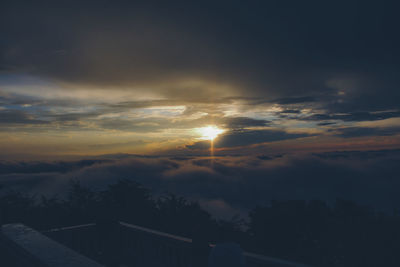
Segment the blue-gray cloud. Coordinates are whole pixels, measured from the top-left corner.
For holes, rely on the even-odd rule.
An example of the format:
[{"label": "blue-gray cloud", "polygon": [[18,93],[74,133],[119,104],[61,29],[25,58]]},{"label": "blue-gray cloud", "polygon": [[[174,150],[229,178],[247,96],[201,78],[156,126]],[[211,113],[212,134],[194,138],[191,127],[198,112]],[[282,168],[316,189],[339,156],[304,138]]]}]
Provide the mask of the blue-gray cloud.
[{"label": "blue-gray cloud", "polygon": [[400,127],[384,128],[377,128],[357,127],[348,127],[346,128],[341,128],[336,131],[339,132],[335,135],[345,138],[361,137],[368,136],[390,136],[399,134],[400,130]]},{"label": "blue-gray cloud", "polygon": [[361,5],[356,1],[341,1],[330,4],[314,1],[303,3],[273,1],[252,3],[229,2],[225,1],[195,3],[187,2],[152,5],[141,1],[119,2],[98,1],[95,5],[74,1],[68,2],[68,7],[61,3],[41,5],[27,1],[22,4],[14,2],[3,4],[1,11],[3,29],[0,47],[0,67],[14,73],[29,73],[54,80],[60,80],[75,85],[112,86],[156,88],[155,83],[167,85],[158,92],[169,98],[190,100],[197,99],[209,100],[217,92],[206,86],[179,86],[174,82],[194,77],[214,83],[230,84],[236,88],[235,94],[244,97],[253,97],[265,103],[273,102],[284,105],[317,103],[329,110],[337,112],[372,111],[399,109],[399,50],[400,38],[395,34],[399,20],[396,11],[399,4],[366,2]]},{"label": "blue-gray cloud", "polygon": [[[262,130],[234,130],[220,136],[214,142],[214,147],[219,148],[225,148],[232,147],[245,146],[269,142],[273,142],[300,138],[304,137],[313,136],[305,133],[289,133],[281,130],[267,129]],[[210,146],[210,141],[199,141],[189,145],[185,145],[189,149],[208,149]]]}]

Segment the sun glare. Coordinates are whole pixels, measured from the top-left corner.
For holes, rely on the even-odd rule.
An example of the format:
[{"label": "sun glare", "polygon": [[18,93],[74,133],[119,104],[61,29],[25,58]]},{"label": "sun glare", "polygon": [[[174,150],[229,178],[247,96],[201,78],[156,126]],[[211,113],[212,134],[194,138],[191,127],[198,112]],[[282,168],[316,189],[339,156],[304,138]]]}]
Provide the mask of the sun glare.
[{"label": "sun glare", "polygon": [[224,132],[224,130],[219,128],[215,126],[208,126],[200,128],[197,129],[201,136],[200,138],[206,140],[213,140],[219,135]]}]

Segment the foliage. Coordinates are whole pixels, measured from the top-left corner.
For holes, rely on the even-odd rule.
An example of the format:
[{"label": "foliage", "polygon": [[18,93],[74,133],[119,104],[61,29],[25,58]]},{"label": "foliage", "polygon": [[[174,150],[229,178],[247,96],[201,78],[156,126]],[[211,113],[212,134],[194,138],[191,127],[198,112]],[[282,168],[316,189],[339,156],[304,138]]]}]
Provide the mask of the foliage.
[{"label": "foliage", "polygon": [[212,243],[230,241],[238,242],[246,250],[275,257],[311,264],[315,266],[383,266],[400,266],[400,257],[398,251],[400,247],[400,218],[397,212],[392,215],[375,212],[367,207],[359,205],[353,202],[339,199],[331,206],[320,200],[306,201],[301,200],[283,201],[272,201],[266,206],[254,208],[249,214],[248,223],[237,216],[228,221],[214,219],[197,203],[173,194],[166,194],[157,198],[153,197],[149,190],[141,185],[130,180],[122,180],[110,185],[104,191],[95,192],[75,181],[71,182],[67,196],[63,198],[56,197],[32,196],[13,191],[6,192],[0,186],[0,222],[4,223],[21,222],[40,230],[93,222],[115,221],[119,220],[184,236],[191,237],[195,240],[206,240]]}]

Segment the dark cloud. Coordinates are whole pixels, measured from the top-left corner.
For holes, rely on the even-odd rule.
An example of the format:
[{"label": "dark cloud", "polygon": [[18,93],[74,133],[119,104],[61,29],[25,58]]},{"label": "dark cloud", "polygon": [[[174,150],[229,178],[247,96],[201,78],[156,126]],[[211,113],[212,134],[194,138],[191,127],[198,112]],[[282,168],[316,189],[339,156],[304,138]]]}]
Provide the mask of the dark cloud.
[{"label": "dark cloud", "polygon": [[0,110],[0,124],[46,124],[49,122],[44,120],[36,119],[35,117],[28,113],[21,110],[7,109],[5,110]]},{"label": "dark cloud", "polygon": [[284,155],[277,154],[279,155],[261,155],[257,156],[258,159],[263,160],[272,160],[278,158],[280,158]]},{"label": "dark cloud", "polygon": [[[206,83],[231,85],[236,88],[230,95],[263,97],[281,104],[306,104],[310,102],[317,102],[336,112],[365,110],[370,111],[399,108],[399,50],[400,38],[395,34],[399,20],[397,15],[398,3],[359,2],[355,0],[324,3],[315,0],[304,3],[275,1],[247,3],[226,1],[194,3],[189,2],[149,4],[141,1],[121,2],[98,1],[88,4],[79,2],[38,4],[32,2],[18,3],[13,1],[2,5],[2,37],[0,66],[7,66],[11,72],[25,72],[77,85],[140,87],[163,87],[159,92],[170,98],[195,99],[208,99],[220,92]],[[180,82],[194,79],[206,81],[204,85],[185,85]]]},{"label": "dark cloud", "polygon": [[284,105],[289,104],[294,104],[310,102],[315,102],[316,100],[314,97],[306,96],[302,97],[289,97],[277,99],[273,101],[273,102]]},{"label": "dark cloud", "polygon": [[229,117],[231,118],[226,118],[225,121],[227,128],[234,129],[238,129],[250,127],[265,126],[271,121],[259,119],[254,119],[246,117]]},{"label": "dark cloud", "polygon": [[280,113],[293,114],[298,114],[302,112],[299,110],[288,109],[283,111]]},{"label": "dark cloud", "polygon": [[400,111],[390,111],[386,112],[373,113],[369,112],[355,112],[344,114],[315,114],[311,116],[306,117],[305,119],[307,120],[322,121],[331,120],[352,121],[374,121],[400,117]]},{"label": "dark cloud", "polygon": [[320,126],[327,126],[337,124],[334,122],[321,122],[316,125]]},{"label": "dark cloud", "polygon": [[[376,121],[400,117],[400,51],[400,37],[396,34],[399,22],[397,3],[377,3],[357,0],[329,2],[261,1],[252,2],[228,1],[175,2],[115,1],[100,1],[94,2],[62,2],[2,1],[0,11],[2,37],[0,43],[0,115],[1,133],[12,131],[21,138],[23,134],[34,134],[36,138],[43,136],[49,141],[40,147],[28,138],[24,140],[34,153],[55,153],[48,142],[70,137],[69,142],[60,142],[57,153],[107,153],[137,149],[146,153],[163,153],[155,150],[171,151],[197,137],[192,129],[214,124],[228,131],[214,143],[217,148],[231,148],[307,137],[304,131],[321,133],[321,137],[315,138],[315,143],[321,142],[322,148],[327,135],[345,137],[392,136],[399,129],[372,129],[373,125],[367,127],[347,129],[349,122]],[[9,138],[4,158],[11,152],[23,151],[21,139]],[[188,145],[191,150],[209,147],[209,142],[204,141]],[[87,146],[80,142],[90,134],[96,135]],[[147,146],[139,140],[151,140],[155,143]],[[134,140],[125,140],[130,133]],[[179,106],[180,110],[170,111]]]},{"label": "dark cloud", "polygon": [[[245,146],[262,143],[279,141],[299,138],[311,136],[310,134],[300,133],[288,133],[284,131],[278,130],[267,129],[265,130],[235,130],[231,131],[226,134],[219,136],[214,142],[214,147],[219,148],[227,148],[232,147]],[[189,149],[208,149],[210,146],[210,141],[200,141],[190,145],[185,145]]]},{"label": "dark cloud", "polygon": [[313,153],[313,155],[321,158],[324,159],[334,160],[339,159],[353,159],[364,160],[382,158],[395,158],[400,155],[400,150],[398,149],[395,149],[391,150],[387,150],[365,151],[337,151],[318,153]]},{"label": "dark cloud", "polygon": [[24,162],[12,161],[0,162],[0,175],[9,174],[19,174],[23,173],[27,174],[46,173],[64,173],[69,172],[93,165],[107,162],[107,160],[81,160],[79,161],[74,161],[44,162],[32,162],[28,161]]},{"label": "dark cloud", "polygon": [[357,127],[350,127],[346,128],[341,128],[335,131],[338,133],[335,135],[345,138],[361,137],[368,136],[389,136],[398,134],[400,131],[400,127],[386,128],[377,128]]}]

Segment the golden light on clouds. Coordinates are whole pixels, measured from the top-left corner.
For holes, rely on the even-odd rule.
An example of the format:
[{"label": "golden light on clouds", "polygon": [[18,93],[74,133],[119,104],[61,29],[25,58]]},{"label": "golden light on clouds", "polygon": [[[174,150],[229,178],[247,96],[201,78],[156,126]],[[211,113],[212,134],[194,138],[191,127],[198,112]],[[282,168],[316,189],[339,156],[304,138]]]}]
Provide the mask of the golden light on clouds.
[{"label": "golden light on clouds", "polygon": [[219,135],[226,131],[215,126],[213,125],[209,125],[209,126],[198,128],[195,130],[201,135],[200,139],[207,140],[213,140]]}]

